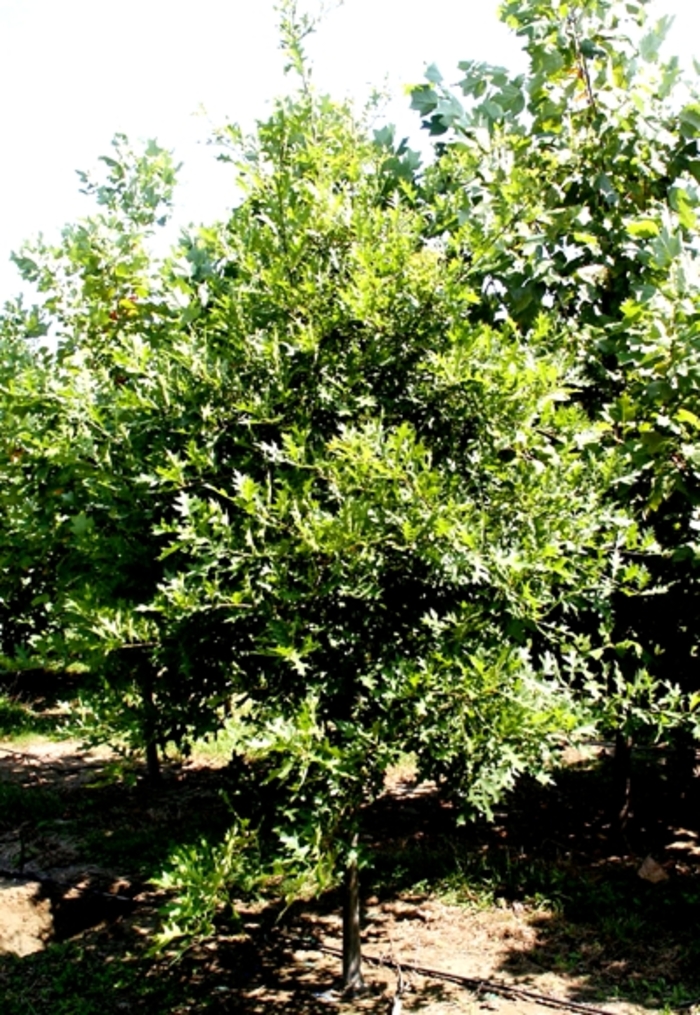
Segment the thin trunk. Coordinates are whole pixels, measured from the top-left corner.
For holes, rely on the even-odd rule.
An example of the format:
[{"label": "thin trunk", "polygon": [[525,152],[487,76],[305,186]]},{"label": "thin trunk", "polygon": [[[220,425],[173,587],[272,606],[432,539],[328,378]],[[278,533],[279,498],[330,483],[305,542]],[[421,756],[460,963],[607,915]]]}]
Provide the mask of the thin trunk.
[{"label": "thin trunk", "polygon": [[157,745],[153,739],[146,742],[146,759],[148,776],[149,782],[157,783],[161,777],[161,768]]},{"label": "thin trunk", "polygon": [[152,681],[152,676],[150,672],[143,680],[141,687],[142,700],[144,706],[143,733],[145,744],[146,761],[149,781],[156,783],[161,779],[161,768],[155,732],[156,726],[157,711],[154,699]]},{"label": "thin trunk", "polygon": [[[361,967],[360,908],[359,885],[359,878],[357,861],[353,856],[345,872],[345,891],[343,911],[343,982],[345,991],[352,994],[361,990],[364,986]],[[358,836],[355,832],[352,844],[354,851],[357,847]]]},{"label": "thin trunk", "polygon": [[632,815],[631,804],[631,790],[632,786],[631,763],[633,741],[632,737],[619,728],[616,734],[613,776],[614,812],[617,831],[624,832]]}]

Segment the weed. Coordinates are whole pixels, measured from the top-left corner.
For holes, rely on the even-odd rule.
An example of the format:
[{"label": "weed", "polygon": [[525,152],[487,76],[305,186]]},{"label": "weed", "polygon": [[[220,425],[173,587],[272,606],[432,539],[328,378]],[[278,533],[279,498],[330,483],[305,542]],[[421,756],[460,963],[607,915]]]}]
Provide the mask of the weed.
[{"label": "weed", "polygon": [[64,709],[53,709],[49,711],[36,710],[28,704],[4,694],[0,694],[0,737],[13,741],[35,734],[46,735],[57,733],[65,719]]}]

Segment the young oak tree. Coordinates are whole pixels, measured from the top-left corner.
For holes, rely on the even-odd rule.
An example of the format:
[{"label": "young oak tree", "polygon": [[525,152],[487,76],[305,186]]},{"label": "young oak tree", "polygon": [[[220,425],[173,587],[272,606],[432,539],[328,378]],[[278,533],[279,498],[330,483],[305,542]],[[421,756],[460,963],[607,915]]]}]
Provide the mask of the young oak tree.
[{"label": "young oak tree", "polygon": [[[361,806],[381,791],[385,770],[404,750],[414,751],[421,775],[439,779],[466,813],[487,812],[525,770],[544,777],[549,760],[581,717],[566,685],[585,678],[597,643],[580,637],[581,626],[606,629],[617,581],[615,548],[635,545],[636,529],[604,495],[623,474],[619,455],[598,455],[580,393],[579,349],[568,320],[545,303],[523,323],[503,299],[491,316],[484,309],[489,279],[474,273],[478,234],[466,242],[454,225],[435,227],[456,191],[431,185],[442,163],[420,180],[416,157],[386,129],[372,138],[350,109],[315,94],[303,56],[304,23],[291,3],[283,8],[283,39],[303,85],[247,138],[231,126],[219,134],[236,172],[241,201],[227,220],[190,233],[162,266],[147,256],[146,237],[171,195],[172,165],[155,145],[138,157],[120,140],[105,183],[88,187],[107,211],[66,232],[60,248],[27,250],[18,263],[43,294],[37,319],[55,335],[56,351],[35,356],[2,383],[0,408],[4,421],[1,496],[13,542],[33,547],[21,585],[35,594],[11,655],[86,668],[98,679],[112,729],[145,747],[155,770],[158,745],[187,742],[221,724],[224,699],[247,700],[241,756],[262,763],[274,792],[268,823],[283,869],[310,870],[319,886],[341,873],[346,881],[344,980],[350,990],[361,985],[358,878]],[[8,342],[30,324],[13,324],[8,311],[1,326]],[[3,578],[14,590],[11,555],[3,561]]]},{"label": "young oak tree", "polygon": [[231,686],[246,692],[250,709],[243,755],[262,759],[283,803],[274,813],[277,837],[291,857],[326,884],[335,869],[346,872],[344,979],[350,989],[361,984],[357,871],[361,806],[381,790],[385,769],[404,750],[415,752],[421,774],[442,780],[466,811],[487,812],[526,769],[539,774],[577,717],[560,672],[586,673],[586,653],[577,648],[576,629],[581,614],[605,622],[614,584],[610,562],[617,540],[635,538],[602,503],[619,462],[592,454],[585,436],[591,425],[569,395],[578,388],[578,366],[565,330],[543,309],[526,335],[514,320],[486,321],[462,250],[433,236],[434,210],[423,201],[413,155],[386,130],[371,140],[348,109],[316,96],[306,80],[300,95],[279,102],[252,138],[224,129],[244,198],[227,222],[190,236],[170,267],[185,300],[178,351],[206,406],[193,450],[170,457],[157,482],[173,499],[178,515],[159,526],[169,571],[151,608],[182,629],[208,629],[230,647]]}]

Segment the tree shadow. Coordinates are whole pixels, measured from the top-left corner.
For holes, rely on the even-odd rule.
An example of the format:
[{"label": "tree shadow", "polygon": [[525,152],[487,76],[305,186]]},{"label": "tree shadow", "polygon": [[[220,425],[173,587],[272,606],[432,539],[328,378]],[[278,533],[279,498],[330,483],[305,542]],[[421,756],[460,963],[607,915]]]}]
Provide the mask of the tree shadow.
[{"label": "tree shadow", "polygon": [[[480,820],[457,830],[449,804],[438,793],[410,796],[403,807],[400,793],[389,802],[378,802],[372,845],[376,858],[369,876],[371,889],[381,899],[399,891],[435,892],[454,903],[506,912],[529,931],[530,946],[509,948],[494,973],[534,985],[554,974],[572,1000],[595,1003],[623,997],[649,1008],[679,1003],[700,995],[700,945],[696,936],[700,913],[700,781],[696,778],[680,809],[677,800],[669,800],[669,773],[661,752],[645,754],[635,760],[633,817],[622,835],[615,825],[613,775],[609,757],[602,752],[563,767],[549,787],[524,779],[489,824]],[[638,876],[648,856],[656,882]]]},{"label": "tree shadow", "polygon": [[186,1013],[275,1013],[280,1011],[305,1015],[328,1015],[329,1010],[383,1012],[387,1009],[386,982],[380,977],[368,976],[368,990],[356,999],[342,998],[337,978],[338,962],[307,947],[300,949],[296,935],[271,930],[271,914],[264,912],[245,914],[246,934],[235,937],[223,933],[204,947],[191,950],[178,964],[150,959],[147,948],[148,936],[158,915],[152,907],[141,907],[137,912],[122,916],[112,925],[103,924],[65,942],[52,942],[44,951],[21,958],[0,956],[0,992],[3,996],[3,1015],[25,1015],[29,1010],[40,1015],[99,1013],[147,1012],[151,1015],[180,1015]]},{"label": "tree shadow", "polygon": [[[480,821],[458,829],[452,804],[434,786],[403,779],[363,814],[363,843],[373,862],[363,874],[366,948],[370,954],[385,954],[392,934],[421,919],[424,900],[435,896],[468,907],[464,912],[507,914],[530,934],[527,947],[505,944],[494,974],[546,993],[549,973],[570,999],[595,1004],[623,997],[650,1008],[700,995],[698,920],[700,916],[700,844],[695,797],[690,795],[684,826],[669,824],[663,765],[643,763],[636,775],[642,789],[631,825],[622,839],[610,824],[610,774],[604,757],[567,766],[548,788],[524,780],[490,824]],[[188,953],[178,966],[148,957],[148,944],[158,922],[158,900],[147,880],[162,868],[174,846],[222,835],[231,819],[223,792],[232,789],[227,770],[168,765],[160,786],[152,786],[135,771],[119,773],[111,756],[86,755],[66,746],[62,754],[43,761],[0,752],[0,865],[19,882],[33,878],[52,908],[53,939],[42,952],[22,958],[0,957],[0,993],[7,997],[2,1013],[62,1012],[58,996],[73,998],[72,1013],[140,1011],[177,1015],[181,1012],[296,1012],[313,1015],[347,1003],[328,991],[337,990],[338,960],[317,947],[322,936],[338,941],[340,901],[332,892],[314,904],[296,905],[281,920],[279,906],[243,907],[243,935],[236,936],[223,924],[216,939]],[[373,990],[356,1002],[360,1010],[385,1011],[396,981],[393,969],[368,974]],[[423,978],[404,1008],[435,1010],[452,995],[439,981]],[[649,853],[668,877],[653,884],[638,877],[639,866]],[[381,920],[371,914],[384,899],[390,901]],[[466,937],[464,951],[478,947]]]},{"label": "tree shadow", "polygon": [[153,785],[111,753],[83,752],[68,744],[54,744],[43,754],[41,744],[32,751],[0,749],[0,876],[7,884],[37,886],[37,901],[49,899],[52,915],[52,939],[60,942],[101,923],[115,923],[133,910],[137,898],[148,892],[148,880],[162,870],[175,846],[196,842],[203,836],[220,838],[230,823],[230,813],[221,792],[227,782],[221,771],[201,769],[190,771],[171,764],[159,785]]}]

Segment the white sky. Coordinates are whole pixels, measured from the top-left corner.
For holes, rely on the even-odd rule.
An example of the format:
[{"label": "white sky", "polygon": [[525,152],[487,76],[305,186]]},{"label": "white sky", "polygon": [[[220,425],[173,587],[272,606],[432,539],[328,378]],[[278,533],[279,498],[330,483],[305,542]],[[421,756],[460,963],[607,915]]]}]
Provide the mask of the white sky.
[{"label": "white sky", "polygon": [[[273,0],[197,0],[197,4],[159,0],[0,0],[0,206],[0,303],[20,290],[20,279],[9,259],[10,251],[42,230],[47,239],[57,238],[61,227],[92,210],[88,200],[79,193],[75,169],[91,168],[99,155],[108,153],[112,136],[120,130],[135,140],[154,137],[183,163],[175,220],[181,224],[218,217],[233,201],[228,174],[204,145],[210,126],[233,120],[249,127],[284,87]],[[457,61],[478,58],[518,69],[523,64],[516,40],[496,18],[497,0],[345,0],[345,5],[329,13],[318,34],[309,41],[316,86],[337,96],[367,97],[370,87],[387,83],[395,98],[386,115],[406,133],[419,127],[417,115],[410,112],[401,86],[421,81],[425,66],[435,61],[448,79],[458,79]],[[700,48],[700,9],[699,0],[655,0],[654,10],[677,17],[665,51],[679,54],[687,65]],[[194,115],[203,106],[208,115]]]}]

